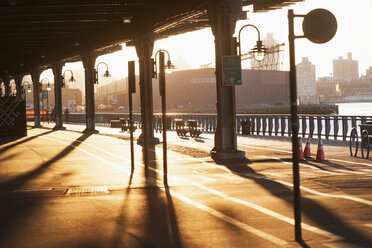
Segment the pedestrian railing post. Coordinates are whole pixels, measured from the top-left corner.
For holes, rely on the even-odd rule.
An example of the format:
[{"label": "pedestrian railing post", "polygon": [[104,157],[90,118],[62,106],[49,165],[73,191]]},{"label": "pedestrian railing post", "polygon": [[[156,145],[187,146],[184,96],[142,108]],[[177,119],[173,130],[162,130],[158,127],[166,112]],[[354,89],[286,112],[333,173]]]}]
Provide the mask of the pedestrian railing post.
[{"label": "pedestrian railing post", "polygon": [[327,116],[325,118],[325,133],[326,139],[329,139],[330,133],[330,126],[331,128],[330,122],[330,118],[331,117]]},{"label": "pedestrian railing post", "polygon": [[280,117],[281,121],[281,136],[284,136],[285,135],[286,127],[286,116],[282,116]]},{"label": "pedestrian railing post", "polygon": [[[303,117],[302,115],[299,119],[298,117],[299,122],[301,119],[302,124],[301,122],[302,126],[301,124],[302,130],[302,137],[305,137],[307,128],[306,117],[304,114]],[[299,126],[300,128],[300,125]]]},{"label": "pedestrian railing post", "polygon": [[242,117],[238,116],[236,118],[236,132],[237,134],[241,134],[240,129],[241,131],[241,118]]},{"label": "pedestrian railing post", "polygon": [[357,127],[356,121],[357,123],[357,121],[355,116],[351,117],[352,128],[353,127]]},{"label": "pedestrian railing post", "polygon": [[333,117],[334,121],[333,126],[334,124],[334,140],[337,140],[339,129],[339,124],[338,122],[339,120],[337,116],[335,116]]},{"label": "pedestrian railing post", "polygon": [[322,134],[322,127],[323,129],[322,124],[322,116],[317,116],[317,126],[318,138],[320,138]]},{"label": "pedestrian railing post", "polygon": [[361,117],[361,124],[366,124],[366,117]]},{"label": "pedestrian railing post", "polygon": [[275,125],[274,123],[275,129],[275,136],[278,136],[279,128],[279,118],[277,115],[274,117]]},{"label": "pedestrian railing post", "polygon": [[256,116],[256,134],[259,135],[260,135],[261,123],[260,117],[258,116]]},{"label": "pedestrian railing post", "polygon": [[262,135],[265,135],[266,134],[267,122],[267,116],[262,116]]},{"label": "pedestrian railing post", "polygon": [[268,118],[268,126],[269,130],[268,131],[270,136],[272,136],[273,130],[273,118],[274,117],[270,116]]},{"label": "pedestrian railing post", "polygon": [[315,125],[314,120],[314,116],[309,116],[309,133],[310,137],[314,137],[313,136]]},{"label": "pedestrian railing post", "polygon": [[345,116],[343,116],[342,119],[342,134],[343,140],[346,140],[348,129],[347,117]]}]

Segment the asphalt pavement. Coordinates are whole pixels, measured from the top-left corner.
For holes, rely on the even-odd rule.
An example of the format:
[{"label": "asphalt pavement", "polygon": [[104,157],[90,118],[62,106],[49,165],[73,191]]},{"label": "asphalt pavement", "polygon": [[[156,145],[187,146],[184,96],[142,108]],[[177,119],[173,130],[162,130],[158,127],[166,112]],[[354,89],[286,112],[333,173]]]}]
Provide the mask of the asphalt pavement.
[{"label": "asphalt pavement", "polygon": [[[324,143],[325,161],[315,161],[318,140],[313,140],[311,146],[312,158],[300,162],[301,186],[302,230],[303,242],[295,242],[294,235],[291,148],[290,139],[281,137],[238,136],[238,148],[246,152],[247,161],[217,164],[208,156],[213,144],[213,134],[202,134],[200,138],[180,138],[173,132],[167,132],[168,142],[168,186],[164,185],[162,144],[149,147],[149,167],[144,166],[142,147],[135,143],[135,168],[131,170],[129,133],[107,127],[97,127],[99,134],[83,134],[84,125],[65,124],[67,131],[52,131],[53,123],[44,123],[44,128],[29,128],[27,138],[0,138],[0,247],[251,247],[372,247],[372,160],[350,157],[346,142]],[[137,130],[135,137],[139,136],[141,130]],[[161,139],[161,133],[154,134]]]}]

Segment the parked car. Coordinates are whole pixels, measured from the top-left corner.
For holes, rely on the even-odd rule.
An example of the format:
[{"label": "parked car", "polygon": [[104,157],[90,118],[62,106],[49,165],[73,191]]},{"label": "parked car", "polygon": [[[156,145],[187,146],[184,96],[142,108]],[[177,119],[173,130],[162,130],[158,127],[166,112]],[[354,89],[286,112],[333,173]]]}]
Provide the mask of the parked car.
[{"label": "parked car", "polygon": [[98,110],[107,110],[108,108],[108,106],[103,104],[101,104],[98,106]]},{"label": "parked car", "polygon": [[118,112],[124,112],[125,111],[125,107],[123,106],[118,106],[117,109]]}]

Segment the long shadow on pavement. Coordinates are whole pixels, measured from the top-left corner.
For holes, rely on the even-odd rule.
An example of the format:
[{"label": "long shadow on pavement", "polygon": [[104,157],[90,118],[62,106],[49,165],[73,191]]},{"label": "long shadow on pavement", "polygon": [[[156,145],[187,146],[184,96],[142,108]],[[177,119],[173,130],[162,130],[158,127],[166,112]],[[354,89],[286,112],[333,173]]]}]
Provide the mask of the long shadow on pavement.
[{"label": "long shadow on pavement", "polygon": [[128,237],[135,240],[137,242],[141,242],[139,238],[134,234],[127,230],[129,215],[130,214],[128,210],[129,208],[129,200],[131,189],[131,187],[134,171],[131,171],[127,188],[125,192],[124,200],[122,206],[120,210],[119,215],[116,219],[117,227],[113,237],[111,247],[116,248],[124,247],[128,247],[130,246],[128,241],[122,239],[128,238]]},{"label": "long shadow on pavement", "polygon": [[[372,239],[346,223],[339,217],[325,207],[312,199],[308,198],[302,196],[301,200],[302,208],[302,212],[314,221],[320,227],[332,233],[345,238],[349,242],[367,247],[372,247]],[[293,206],[292,189],[285,186],[268,178],[264,175],[258,173],[250,167],[249,168],[248,163],[231,163],[227,162],[222,164],[235,174],[254,181],[273,195],[285,201]]]},{"label": "long shadow on pavement", "polygon": [[[25,184],[29,181],[40,175],[52,165],[69,154],[71,152],[85,140],[91,135],[89,134],[84,134],[69,145],[62,151],[51,159],[41,164],[40,166],[33,170],[25,174],[19,176],[7,181],[0,183],[0,189],[10,191],[19,188]],[[42,135],[38,135],[36,136],[40,136]]]},{"label": "long shadow on pavement", "polygon": [[159,184],[162,179],[158,178],[158,173],[155,171],[158,166],[156,159],[155,146],[151,145],[148,150],[148,160],[149,162],[145,189],[147,205],[147,213],[145,213],[145,239],[147,246],[154,246],[150,244],[156,244],[155,247],[182,247],[180,236],[178,229],[178,223],[171,197],[167,188],[165,190],[166,195],[164,197],[164,192],[160,187],[164,186]]},{"label": "long shadow on pavement", "polygon": [[[150,145],[148,148],[148,164],[144,169],[144,174],[145,183],[144,187],[131,188],[132,174],[125,194],[123,204],[119,215],[116,219],[117,227],[111,245],[112,248],[127,247],[169,247],[182,248],[182,245],[179,232],[177,218],[174,208],[172,198],[167,187],[164,190],[160,179],[156,170],[158,166],[156,159],[155,147]],[[142,198],[138,198],[138,194],[141,195],[144,191],[144,203],[142,203]],[[132,194],[136,195],[135,199],[131,199]]]},{"label": "long shadow on pavement", "polygon": [[[47,198],[40,196],[40,192],[23,192],[18,190],[27,183],[45,173],[51,166],[74,150],[76,146],[80,145],[82,141],[86,140],[91,135],[84,134],[65,148],[64,150],[49,160],[43,163],[35,169],[25,174],[16,177],[0,184],[0,220],[1,224],[0,231],[0,247],[12,247],[14,244],[4,244],[9,238],[12,240],[16,240],[19,234],[18,231],[33,213],[39,211],[40,207]],[[20,141],[23,143],[42,135],[45,135],[51,132],[47,132],[35,137],[30,137],[29,139]],[[26,246],[28,244],[22,244]]]},{"label": "long shadow on pavement", "polygon": [[[46,135],[50,133],[54,132],[53,129],[52,131],[48,131],[40,134],[31,136],[32,137],[25,138],[17,142],[11,144],[0,149],[0,154],[14,147],[27,142],[31,140],[35,139],[38,137]],[[8,138],[0,138],[0,145],[1,145],[12,142],[18,139],[21,139],[18,137],[12,137]]]}]

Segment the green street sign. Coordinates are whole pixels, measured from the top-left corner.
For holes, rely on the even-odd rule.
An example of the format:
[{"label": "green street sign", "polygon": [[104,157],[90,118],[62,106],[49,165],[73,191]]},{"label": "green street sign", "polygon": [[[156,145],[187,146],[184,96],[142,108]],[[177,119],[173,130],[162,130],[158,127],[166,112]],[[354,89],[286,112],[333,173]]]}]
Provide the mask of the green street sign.
[{"label": "green street sign", "polygon": [[240,85],[242,84],[241,65],[241,60],[240,56],[236,55],[230,55],[228,56],[222,56],[222,82],[223,86],[233,86]]}]

